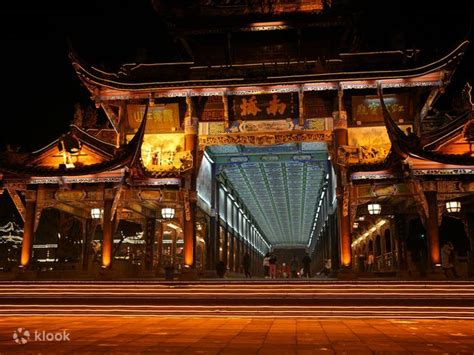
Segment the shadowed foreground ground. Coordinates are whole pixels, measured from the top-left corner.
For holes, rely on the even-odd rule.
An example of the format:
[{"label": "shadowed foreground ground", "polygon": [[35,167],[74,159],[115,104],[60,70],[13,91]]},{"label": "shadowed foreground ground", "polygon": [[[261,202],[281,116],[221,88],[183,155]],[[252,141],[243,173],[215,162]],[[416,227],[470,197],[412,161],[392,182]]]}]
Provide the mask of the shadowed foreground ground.
[{"label": "shadowed foreground ground", "polygon": [[[148,352],[158,354],[298,354],[329,353],[351,354],[380,353],[461,353],[472,354],[474,350],[474,320],[409,320],[405,319],[391,320],[371,319],[329,320],[278,318],[242,318],[152,317],[52,317],[23,316],[0,318],[0,353],[32,353],[135,353]],[[34,340],[34,330],[61,333],[65,330],[70,334],[70,341],[49,341]],[[31,334],[25,345],[16,344],[11,334],[18,328],[26,328]]]}]

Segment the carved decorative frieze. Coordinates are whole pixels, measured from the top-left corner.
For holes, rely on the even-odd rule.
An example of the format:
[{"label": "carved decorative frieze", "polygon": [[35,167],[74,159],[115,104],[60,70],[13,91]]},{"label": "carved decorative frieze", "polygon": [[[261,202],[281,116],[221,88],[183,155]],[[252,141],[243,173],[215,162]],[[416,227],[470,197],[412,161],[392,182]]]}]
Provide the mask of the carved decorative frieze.
[{"label": "carved decorative frieze", "polygon": [[345,185],[343,188],[343,216],[348,216],[349,212],[349,199],[350,193],[349,186]]},{"label": "carved decorative frieze", "polygon": [[387,196],[393,196],[397,195],[398,191],[398,187],[395,183],[390,185],[373,185],[371,191],[372,195],[376,197]]},{"label": "carved decorative frieze", "polygon": [[355,164],[359,163],[359,151],[357,147],[347,146],[340,146],[338,147],[337,156],[337,163],[340,165],[346,166],[350,164]]},{"label": "carved decorative frieze", "polygon": [[270,134],[232,134],[209,136],[200,136],[199,141],[200,149],[204,149],[206,146],[213,145],[271,145],[291,143],[302,142],[329,142],[332,138],[330,131],[294,131]]},{"label": "carved decorative frieze", "polygon": [[294,125],[291,119],[286,120],[279,120],[257,121],[242,121],[239,126],[239,132],[273,131],[288,131],[294,129]]},{"label": "carved decorative frieze", "polygon": [[345,111],[335,111],[334,113],[333,111],[334,125],[333,129],[347,129],[347,112]]},{"label": "carved decorative frieze", "polygon": [[460,168],[456,169],[415,169],[413,170],[413,174],[417,176],[430,175],[469,175],[474,174],[474,169],[472,168]]},{"label": "carved decorative frieze", "polygon": [[395,175],[387,171],[385,172],[364,173],[353,173],[351,176],[351,180],[376,180],[391,179],[395,178]]},{"label": "carved decorative frieze", "polygon": [[61,201],[75,201],[84,200],[87,196],[87,195],[86,191],[80,190],[60,190],[55,192],[54,196],[56,200]]}]

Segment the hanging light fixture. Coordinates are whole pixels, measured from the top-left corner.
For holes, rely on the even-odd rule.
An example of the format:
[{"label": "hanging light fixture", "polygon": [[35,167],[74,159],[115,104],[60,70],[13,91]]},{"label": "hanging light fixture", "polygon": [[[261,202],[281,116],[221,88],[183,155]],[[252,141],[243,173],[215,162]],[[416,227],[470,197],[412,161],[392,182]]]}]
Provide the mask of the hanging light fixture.
[{"label": "hanging light fixture", "polygon": [[369,214],[374,215],[379,215],[381,212],[381,205],[377,203],[372,203],[367,205]]},{"label": "hanging light fixture", "polygon": [[161,211],[162,217],[165,219],[170,219],[174,218],[175,214],[175,210],[174,208],[166,207],[167,208],[162,208]]},{"label": "hanging light fixture", "polygon": [[356,228],[358,228],[359,224],[358,222],[353,222],[353,226],[354,230]]},{"label": "hanging light fixture", "polygon": [[449,201],[447,202],[446,203],[446,210],[450,213],[456,213],[460,212],[461,208],[461,202],[459,201]]},{"label": "hanging light fixture", "polygon": [[91,218],[94,219],[101,219],[103,214],[103,209],[97,208],[92,208],[90,212],[91,214]]}]

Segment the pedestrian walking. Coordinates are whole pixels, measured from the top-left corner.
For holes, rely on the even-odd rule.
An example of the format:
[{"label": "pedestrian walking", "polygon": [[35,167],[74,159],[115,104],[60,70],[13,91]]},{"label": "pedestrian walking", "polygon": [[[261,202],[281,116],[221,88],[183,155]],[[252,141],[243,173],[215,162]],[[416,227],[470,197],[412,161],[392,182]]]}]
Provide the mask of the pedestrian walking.
[{"label": "pedestrian walking", "polygon": [[250,255],[248,252],[246,252],[243,257],[242,264],[244,269],[245,277],[247,278],[251,278],[250,269],[251,264]]},{"label": "pedestrian walking", "polygon": [[270,254],[268,251],[264,257],[263,262],[264,272],[264,276],[265,278],[269,278],[270,274],[269,272],[270,268]]},{"label": "pedestrian walking", "polygon": [[308,254],[307,252],[302,260],[303,266],[303,275],[301,276],[309,278],[310,276],[310,269],[311,259]]}]

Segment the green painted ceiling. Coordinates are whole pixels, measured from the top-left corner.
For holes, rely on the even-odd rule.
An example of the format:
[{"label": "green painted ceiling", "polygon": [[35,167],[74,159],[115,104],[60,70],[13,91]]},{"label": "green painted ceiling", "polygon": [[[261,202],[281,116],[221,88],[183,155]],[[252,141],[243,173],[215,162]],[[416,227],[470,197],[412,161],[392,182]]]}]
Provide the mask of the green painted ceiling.
[{"label": "green painted ceiling", "polygon": [[284,145],[265,147],[233,146],[217,146],[208,148],[208,153],[218,165],[218,170],[224,179],[228,181],[255,219],[268,241],[274,246],[307,246],[322,184],[327,170],[327,146],[323,143],[294,143]]}]

